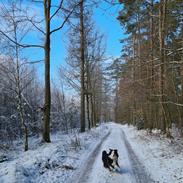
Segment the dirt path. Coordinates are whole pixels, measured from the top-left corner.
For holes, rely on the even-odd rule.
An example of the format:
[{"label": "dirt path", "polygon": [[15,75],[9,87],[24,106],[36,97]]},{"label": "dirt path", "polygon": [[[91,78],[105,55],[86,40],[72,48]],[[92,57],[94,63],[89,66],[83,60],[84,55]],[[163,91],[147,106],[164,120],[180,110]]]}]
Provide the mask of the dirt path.
[{"label": "dirt path", "polygon": [[[74,176],[71,181],[71,182],[80,183],[152,183],[155,181],[152,181],[150,177],[134,152],[131,146],[127,140],[125,134],[119,126],[115,124],[111,124],[111,130],[109,134],[105,137],[102,140],[88,157],[86,162],[84,163],[82,167],[78,168],[74,175]],[[108,150],[109,148],[113,148],[118,149],[120,158],[119,156],[120,171],[116,172],[109,172],[108,170],[104,168],[102,163],[101,156],[103,149]]]}]

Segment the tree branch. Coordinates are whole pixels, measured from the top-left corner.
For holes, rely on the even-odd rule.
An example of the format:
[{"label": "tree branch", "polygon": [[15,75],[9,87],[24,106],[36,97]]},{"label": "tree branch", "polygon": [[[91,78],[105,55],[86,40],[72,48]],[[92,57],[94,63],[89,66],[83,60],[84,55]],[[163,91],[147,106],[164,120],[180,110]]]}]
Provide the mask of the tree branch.
[{"label": "tree branch", "polygon": [[38,27],[32,19],[29,19],[27,16],[27,20],[39,31],[45,35],[47,34],[42,30],[42,29]]},{"label": "tree branch", "polygon": [[16,45],[23,48],[28,48],[32,47],[37,48],[43,48],[44,50],[44,46],[40,45],[31,45],[21,44],[17,42],[11,38],[1,30],[0,29],[0,33],[4,36],[10,41]]},{"label": "tree branch", "polygon": [[21,64],[20,63],[20,67],[26,64],[35,64],[45,61],[43,60],[36,60],[38,61],[33,61],[25,62]]},{"label": "tree branch", "polygon": [[80,3],[81,2],[77,3],[69,13],[65,18],[65,19],[61,25],[60,27],[53,29],[50,33],[50,35],[55,32],[63,28],[63,27],[68,20],[71,15],[74,11],[76,7],[80,4]]},{"label": "tree branch", "polygon": [[61,0],[59,7],[57,9],[50,18],[50,20],[55,16],[62,7],[63,1],[65,0]]}]

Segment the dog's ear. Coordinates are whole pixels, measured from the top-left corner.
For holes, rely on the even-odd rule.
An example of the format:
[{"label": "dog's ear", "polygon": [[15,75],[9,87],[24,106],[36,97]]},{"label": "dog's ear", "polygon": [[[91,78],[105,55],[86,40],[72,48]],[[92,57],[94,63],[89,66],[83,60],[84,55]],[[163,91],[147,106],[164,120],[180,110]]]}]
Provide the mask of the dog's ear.
[{"label": "dog's ear", "polygon": [[109,154],[108,152],[109,156],[111,154],[113,150],[109,148]]},{"label": "dog's ear", "polygon": [[118,157],[119,156],[118,151],[119,150],[115,149],[115,153]]}]

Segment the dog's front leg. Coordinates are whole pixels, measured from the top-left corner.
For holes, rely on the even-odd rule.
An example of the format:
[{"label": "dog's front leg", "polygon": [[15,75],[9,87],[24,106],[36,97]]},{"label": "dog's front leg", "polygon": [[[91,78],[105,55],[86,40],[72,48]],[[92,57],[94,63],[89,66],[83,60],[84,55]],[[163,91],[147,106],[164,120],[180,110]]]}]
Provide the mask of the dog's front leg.
[{"label": "dog's front leg", "polygon": [[120,167],[118,163],[118,161],[116,161],[116,165],[117,165],[119,169]]},{"label": "dog's front leg", "polygon": [[116,168],[111,164],[110,166],[112,167],[112,170]]}]

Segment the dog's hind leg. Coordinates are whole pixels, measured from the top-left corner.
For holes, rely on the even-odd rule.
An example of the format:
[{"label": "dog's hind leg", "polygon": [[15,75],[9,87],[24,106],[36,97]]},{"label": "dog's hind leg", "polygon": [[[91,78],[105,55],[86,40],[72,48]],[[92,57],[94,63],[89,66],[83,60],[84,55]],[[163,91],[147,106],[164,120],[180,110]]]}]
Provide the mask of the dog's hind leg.
[{"label": "dog's hind leg", "polygon": [[108,165],[109,164],[103,163],[103,165],[105,168],[109,168]]}]

